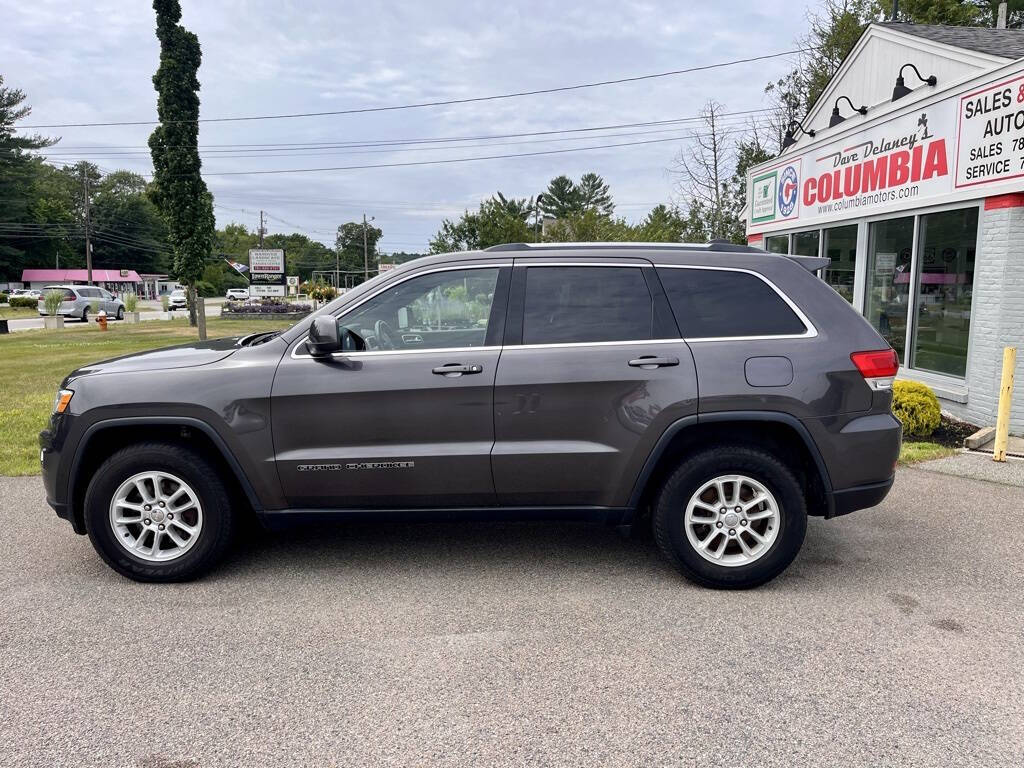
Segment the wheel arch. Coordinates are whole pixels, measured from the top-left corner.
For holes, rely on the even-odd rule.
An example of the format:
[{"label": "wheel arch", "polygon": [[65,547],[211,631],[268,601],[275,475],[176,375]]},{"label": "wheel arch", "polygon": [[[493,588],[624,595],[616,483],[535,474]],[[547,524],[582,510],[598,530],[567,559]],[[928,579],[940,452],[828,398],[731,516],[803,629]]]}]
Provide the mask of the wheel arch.
[{"label": "wheel arch", "polygon": [[697,446],[726,443],[770,450],[787,464],[807,484],[809,513],[830,518],[834,513],[834,501],[827,467],[810,433],[798,419],[787,413],[771,411],[728,411],[696,414],[677,420],[665,430],[648,457],[630,495],[628,506],[635,515],[647,508],[654,494],[666,477],[685,455]]},{"label": "wheel arch", "polygon": [[92,474],[113,451],[136,442],[162,440],[179,443],[184,442],[216,465],[221,471],[232,499],[244,503],[255,512],[263,510],[258,497],[244,471],[224,440],[210,425],[198,419],[183,416],[149,417],[124,417],[101,420],[89,426],[78,445],[68,479],[68,498],[71,508],[72,523],[77,533],[84,533],[84,497]]}]

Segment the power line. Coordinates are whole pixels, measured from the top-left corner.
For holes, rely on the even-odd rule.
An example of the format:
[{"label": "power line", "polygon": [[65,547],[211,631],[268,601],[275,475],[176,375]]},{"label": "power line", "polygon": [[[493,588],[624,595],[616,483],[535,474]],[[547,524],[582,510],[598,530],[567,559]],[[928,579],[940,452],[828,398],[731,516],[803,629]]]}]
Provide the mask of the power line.
[{"label": "power line", "polygon": [[631,142],[616,143],[552,150],[544,150],[522,153],[515,153],[434,160],[415,161],[344,166],[290,169],[273,169],[242,171],[210,172],[202,171],[202,177],[215,176],[260,175],[355,170],[451,164],[478,161],[552,155],[594,150],[655,144],[670,141],[679,141],[678,136],[668,138],[654,139]]},{"label": "power line", "polygon": [[[579,90],[648,80],[710,70],[808,52],[813,49],[802,48],[788,51],[751,57],[657,73],[571,85],[485,96],[472,97],[376,107],[367,107],[330,111],[214,118],[199,118],[195,120],[165,121],[165,124],[176,123],[216,123],[332,116],[381,112],[483,102]],[[29,129],[85,127],[99,127],[161,124],[157,119],[137,121],[110,121],[106,122],[22,125],[18,130]]]},{"label": "power line", "polygon": [[[413,138],[381,140],[341,140],[317,142],[288,142],[253,144],[232,143],[199,145],[199,150],[218,151],[256,151],[261,148],[280,149],[294,148],[301,149],[378,147],[396,145],[443,143],[530,137],[569,133],[580,133],[631,128],[643,128],[704,121],[704,117],[699,115],[679,118],[568,129],[561,129],[501,134],[484,134],[454,137]],[[104,151],[117,149],[134,150],[148,154],[148,148],[141,145],[61,145],[59,149],[91,150]],[[717,114],[724,118],[739,117],[772,112],[770,107]]]}]

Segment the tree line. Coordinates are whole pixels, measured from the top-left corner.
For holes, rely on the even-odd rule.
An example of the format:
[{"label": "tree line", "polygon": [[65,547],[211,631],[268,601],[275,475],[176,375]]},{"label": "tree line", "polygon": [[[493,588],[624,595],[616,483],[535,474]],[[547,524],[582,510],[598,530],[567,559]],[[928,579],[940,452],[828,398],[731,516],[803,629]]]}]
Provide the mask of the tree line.
[{"label": "tree line", "polygon": [[[152,182],[126,169],[105,173],[87,161],[61,167],[46,163],[40,153],[59,139],[36,135],[16,136],[16,123],[31,113],[24,92],[0,82],[0,281],[18,281],[25,267],[85,267],[85,209],[88,204],[94,267],[174,274],[205,293],[245,283],[225,260],[246,263],[248,249],[259,244],[258,234],[235,222],[216,230],[212,213],[213,198],[202,183],[193,117],[198,115],[199,44],[194,35],[178,25],[180,10],[177,0],[154,0],[162,63],[154,78],[162,124],[149,137],[155,172]],[[806,52],[797,57],[790,72],[765,87],[773,109],[765,124],[752,123],[744,129],[724,125],[725,106],[709,101],[701,112],[702,120],[683,144],[670,169],[676,176],[673,197],[632,223],[617,214],[609,185],[596,173],[586,173],[577,182],[562,174],[552,179],[540,194],[519,198],[498,192],[455,219],[445,219],[428,246],[431,252],[464,250],[517,241],[704,241],[718,237],[743,243],[747,169],[778,154],[788,123],[805,116],[869,23],[887,18],[891,4],[878,0],[827,0],[822,8],[808,17],[808,31],[796,41]],[[266,235],[263,246],[287,250],[290,272],[307,281],[313,272],[339,269],[357,283],[364,268],[362,221],[339,225],[333,247],[298,233]],[[899,21],[969,26],[994,26],[998,0],[905,0],[900,4]],[[366,239],[370,274],[376,273],[382,228],[368,225]],[[1008,26],[1024,25],[1024,0],[1009,2]],[[421,255],[401,252],[388,259],[398,263]]]}]

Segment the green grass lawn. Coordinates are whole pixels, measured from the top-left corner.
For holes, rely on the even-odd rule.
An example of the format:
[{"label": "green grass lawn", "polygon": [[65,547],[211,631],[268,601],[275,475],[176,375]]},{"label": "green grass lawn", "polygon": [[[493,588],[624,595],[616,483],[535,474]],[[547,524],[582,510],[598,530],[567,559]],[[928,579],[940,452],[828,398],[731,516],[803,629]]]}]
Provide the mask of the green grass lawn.
[{"label": "green grass lawn", "polygon": [[[37,474],[39,470],[38,451],[38,433],[46,426],[58,384],[69,372],[88,363],[132,353],[181,343],[197,338],[196,330],[189,327],[185,317],[168,321],[153,321],[137,324],[113,323],[105,333],[94,325],[87,329],[71,331],[25,331],[0,337],[0,475],[8,476]],[[207,321],[209,338],[239,335],[255,331],[280,329],[292,323],[268,319],[246,320],[211,318]]]},{"label": "green grass lawn", "polygon": [[943,458],[954,455],[957,451],[953,448],[930,442],[903,442],[898,462],[903,466],[929,460]]},{"label": "green grass lawn", "polygon": [[28,308],[20,307],[16,308],[4,307],[0,307],[0,319],[6,319],[8,320],[30,318],[39,318],[38,308]]}]

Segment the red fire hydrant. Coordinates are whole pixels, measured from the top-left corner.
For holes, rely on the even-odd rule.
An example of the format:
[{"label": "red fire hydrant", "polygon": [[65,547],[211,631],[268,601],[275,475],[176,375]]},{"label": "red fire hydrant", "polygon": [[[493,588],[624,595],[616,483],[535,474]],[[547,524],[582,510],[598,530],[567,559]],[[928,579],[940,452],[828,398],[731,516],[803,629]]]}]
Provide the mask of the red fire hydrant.
[{"label": "red fire hydrant", "polygon": [[107,316],[105,310],[100,310],[97,315],[97,322],[99,326],[101,331],[107,331]]}]

